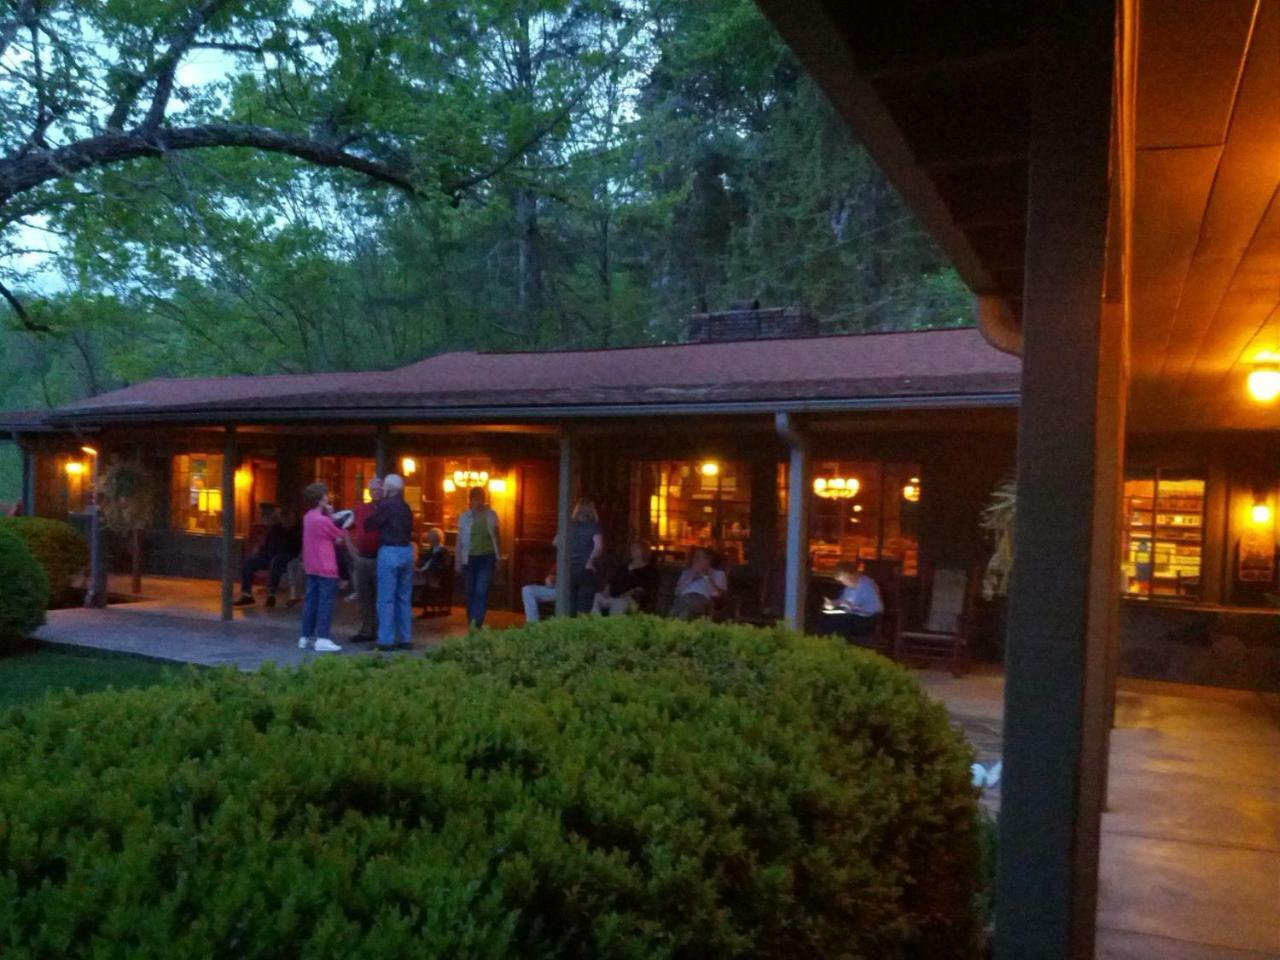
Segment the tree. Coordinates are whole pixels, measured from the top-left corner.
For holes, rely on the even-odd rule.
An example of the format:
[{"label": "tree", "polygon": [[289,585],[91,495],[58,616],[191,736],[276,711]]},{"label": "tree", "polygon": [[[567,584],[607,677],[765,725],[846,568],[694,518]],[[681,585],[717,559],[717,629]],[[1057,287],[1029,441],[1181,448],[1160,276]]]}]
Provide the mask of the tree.
[{"label": "tree", "polygon": [[[493,143],[469,127],[486,100],[474,40],[500,9],[416,0],[377,0],[371,4],[291,3],[286,0],[146,0],[83,4],[68,0],[8,0],[0,20],[0,56],[13,65],[0,74],[0,230],[78,202],[84,194],[103,189],[93,174],[131,161],[220,148],[239,148],[289,156],[313,166],[350,171],[369,183],[391,186],[409,195],[456,203],[517,162],[554,128],[564,110],[563,103],[530,104],[524,136],[504,143]],[[184,81],[184,69],[200,51],[217,53],[223,73],[209,82]],[[47,333],[50,328],[32,316],[12,288],[0,279],[0,292],[27,329]],[[5,253],[15,253],[10,232]]]}]

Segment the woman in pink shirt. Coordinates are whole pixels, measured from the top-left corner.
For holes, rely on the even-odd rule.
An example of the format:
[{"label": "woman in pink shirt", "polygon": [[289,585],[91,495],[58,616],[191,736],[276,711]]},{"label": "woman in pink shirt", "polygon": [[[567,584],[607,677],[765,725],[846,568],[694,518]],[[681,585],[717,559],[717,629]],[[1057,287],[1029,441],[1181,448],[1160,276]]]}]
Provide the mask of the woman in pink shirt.
[{"label": "woman in pink shirt", "polygon": [[329,638],[336,598],[339,572],[335,545],[350,536],[333,522],[326,485],[314,482],[303,491],[304,506],[302,558],[306,583],[299,649],[308,649],[313,638],[316,652],[337,652],[342,648]]}]

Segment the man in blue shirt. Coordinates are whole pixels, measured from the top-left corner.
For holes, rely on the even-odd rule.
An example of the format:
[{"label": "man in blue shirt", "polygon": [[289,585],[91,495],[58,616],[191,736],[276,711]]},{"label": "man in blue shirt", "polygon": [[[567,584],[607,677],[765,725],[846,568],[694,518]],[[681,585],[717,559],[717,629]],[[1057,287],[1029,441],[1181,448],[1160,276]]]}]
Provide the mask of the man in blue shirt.
[{"label": "man in blue shirt", "polygon": [[878,620],[883,611],[883,604],[876,582],[859,571],[855,563],[843,561],[836,565],[835,576],[843,588],[836,601],[824,600],[821,632],[841,635],[851,642],[874,635]]}]

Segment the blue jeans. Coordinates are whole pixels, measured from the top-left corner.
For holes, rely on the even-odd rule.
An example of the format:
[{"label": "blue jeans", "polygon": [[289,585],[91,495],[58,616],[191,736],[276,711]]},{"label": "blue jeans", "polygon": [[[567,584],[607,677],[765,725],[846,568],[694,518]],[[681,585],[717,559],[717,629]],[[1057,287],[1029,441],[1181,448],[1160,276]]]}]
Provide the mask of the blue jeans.
[{"label": "blue jeans", "polygon": [[413,548],[409,546],[384,546],[379,547],[377,558],[377,599],[378,629],[377,642],[379,647],[392,647],[398,641],[411,642],[412,618],[411,598],[413,575]]},{"label": "blue jeans", "polygon": [[331,639],[330,634],[337,589],[338,579],[307,574],[301,629],[301,637],[309,639],[316,638]]},{"label": "blue jeans", "polygon": [[469,624],[482,627],[487,610],[488,595],[493,578],[496,564],[496,557],[493,553],[470,557],[463,568],[464,580],[464,594]]}]

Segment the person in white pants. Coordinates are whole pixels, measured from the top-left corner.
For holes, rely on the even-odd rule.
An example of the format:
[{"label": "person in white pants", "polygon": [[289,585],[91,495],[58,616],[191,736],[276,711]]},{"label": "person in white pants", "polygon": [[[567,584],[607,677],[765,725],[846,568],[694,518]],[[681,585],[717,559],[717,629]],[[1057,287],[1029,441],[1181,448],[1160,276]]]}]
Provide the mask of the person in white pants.
[{"label": "person in white pants", "polygon": [[523,587],[521,593],[524,611],[528,623],[540,621],[539,603],[556,600],[555,579],[554,569],[547,577],[543,584],[528,584]]}]

